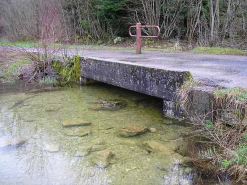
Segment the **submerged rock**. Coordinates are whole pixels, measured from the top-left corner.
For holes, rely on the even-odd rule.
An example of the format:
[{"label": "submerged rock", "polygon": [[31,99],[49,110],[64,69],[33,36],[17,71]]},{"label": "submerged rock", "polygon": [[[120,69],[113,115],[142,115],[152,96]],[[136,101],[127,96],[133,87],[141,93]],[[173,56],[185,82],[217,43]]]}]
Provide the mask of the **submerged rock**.
[{"label": "submerged rock", "polygon": [[156,165],[157,169],[161,170],[162,171],[167,171],[175,164],[176,164],[174,159],[169,158],[171,157],[168,157],[164,158],[165,159],[159,161]]},{"label": "submerged rock", "polygon": [[101,100],[97,102],[92,104],[90,107],[92,110],[97,110],[95,111],[102,110],[115,111],[120,110],[126,107],[127,105],[127,103],[125,101],[121,100]]},{"label": "submerged rock", "polygon": [[146,141],[148,142],[144,142],[144,147],[145,145],[146,150],[153,152],[160,152],[168,154],[171,153],[171,149],[165,145],[159,142],[155,141]]},{"label": "submerged rock", "polygon": [[0,148],[5,148],[6,147],[11,146],[11,140],[0,140]]},{"label": "submerged rock", "polygon": [[164,124],[169,125],[173,124],[173,120],[169,119],[164,119],[163,122]]},{"label": "submerged rock", "polygon": [[84,157],[88,155],[92,152],[96,152],[101,151],[106,149],[106,146],[104,145],[98,144],[100,145],[85,146],[79,147],[76,151],[74,155],[76,157]]},{"label": "submerged rock", "polygon": [[118,44],[122,43],[124,39],[121,37],[117,37],[113,40],[114,42],[114,44]]},{"label": "submerged rock", "polygon": [[95,139],[94,141],[93,139],[93,144],[96,145],[103,145],[107,143],[103,140],[99,139]]},{"label": "submerged rock", "polygon": [[155,128],[149,128],[149,130],[152,134],[153,133],[157,132],[157,129]]},{"label": "submerged rock", "polygon": [[43,148],[44,151],[50,152],[54,153],[52,152],[58,152],[60,149],[60,145],[56,143],[48,143],[50,144],[45,144]]},{"label": "submerged rock", "polygon": [[148,128],[144,126],[138,125],[127,125],[125,126],[124,126],[120,129],[119,134],[122,137],[131,137],[143,134],[148,130]]},{"label": "submerged rock", "polygon": [[184,173],[187,174],[191,174],[192,172],[192,168],[187,167],[187,168],[184,169]]},{"label": "submerged rock", "polygon": [[111,160],[114,155],[113,154],[110,150],[105,150],[97,152],[93,155],[92,160],[94,163],[95,164],[99,167],[102,168],[107,168],[105,167],[109,166]]},{"label": "submerged rock", "polygon": [[93,145],[91,148],[91,152],[101,151],[106,149],[106,146],[104,145]]},{"label": "submerged rock", "polygon": [[76,157],[84,157],[89,155],[91,151],[91,147],[81,147],[78,149],[77,150],[74,155]]},{"label": "submerged rock", "polygon": [[24,144],[27,140],[25,139],[14,139],[13,141],[12,139],[11,146],[19,146]]},{"label": "submerged rock", "polygon": [[74,130],[66,130],[65,133],[67,136],[76,136],[80,137],[87,136],[91,134],[91,131],[88,129],[78,129]]},{"label": "submerged rock", "polygon": [[186,156],[187,154],[187,143],[181,139],[181,140],[174,141],[170,141],[165,143],[162,143],[158,141],[148,141],[144,142],[144,145],[145,147],[148,151],[157,152],[157,151],[164,152],[170,151],[175,152],[183,156]]},{"label": "submerged rock", "polygon": [[193,166],[192,159],[188,157],[183,157],[182,162],[181,160],[180,165],[185,166],[183,167],[188,167]]},{"label": "submerged rock", "polygon": [[79,120],[80,119],[76,120],[67,120],[62,123],[63,127],[71,127],[82,126],[86,126],[91,125],[91,123],[87,121]]},{"label": "submerged rock", "polygon": [[17,147],[24,144],[26,141],[26,139],[4,139],[0,140],[0,148],[11,147]]}]

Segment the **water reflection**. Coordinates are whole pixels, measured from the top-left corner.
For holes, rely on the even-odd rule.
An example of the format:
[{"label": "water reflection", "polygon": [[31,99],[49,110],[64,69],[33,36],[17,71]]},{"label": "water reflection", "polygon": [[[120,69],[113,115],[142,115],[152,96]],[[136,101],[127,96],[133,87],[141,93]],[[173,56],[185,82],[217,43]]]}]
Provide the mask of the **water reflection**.
[{"label": "water reflection", "polygon": [[[165,124],[162,114],[162,100],[157,99],[137,93],[106,85],[98,85],[86,87],[67,89],[58,89],[43,87],[28,87],[21,90],[21,85],[15,86],[8,85],[7,89],[3,90],[6,86],[0,85],[0,139],[4,142],[8,140],[10,145],[0,148],[0,184],[67,184],[96,184],[129,184],[192,184],[193,178],[190,172],[184,172],[184,169],[190,169],[190,167],[185,167],[181,164],[185,157],[179,152],[179,148],[172,141],[177,140],[181,140],[180,144],[184,142],[182,137],[189,129],[178,124],[177,125]],[[118,135],[118,130],[125,125],[131,124],[141,125],[154,130],[138,136],[129,138],[123,138]],[[123,100],[127,105],[116,111],[92,110],[91,106],[93,102],[98,102],[101,100]],[[104,169],[98,167],[95,161],[95,156],[101,159],[102,155],[99,151],[107,149],[115,155],[109,159],[109,166]],[[93,124],[80,127],[65,128],[61,125],[66,120],[82,120]],[[66,135],[68,129],[89,129],[91,134],[87,134],[82,137]],[[154,145],[152,150],[148,150],[143,143],[148,141],[153,141],[163,143],[157,147]],[[84,157],[74,156],[80,148],[87,150]],[[21,143],[15,142],[19,140],[26,141]]]}]

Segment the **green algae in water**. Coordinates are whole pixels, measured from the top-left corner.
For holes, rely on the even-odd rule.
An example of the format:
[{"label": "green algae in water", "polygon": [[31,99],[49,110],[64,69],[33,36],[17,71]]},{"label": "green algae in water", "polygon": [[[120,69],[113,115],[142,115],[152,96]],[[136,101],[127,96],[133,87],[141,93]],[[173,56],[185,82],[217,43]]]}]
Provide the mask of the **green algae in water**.
[{"label": "green algae in water", "polygon": [[[183,169],[179,164],[183,157],[174,151],[174,138],[180,140],[182,134],[188,131],[188,128],[177,125],[167,125],[163,123],[162,108],[162,100],[157,99],[137,93],[106,85],[99,84],[93,86],[73,88],[56,91],[38,91],[33,98],[27,99],[31,94],[22,92],[3,94],[0,97],[0,139],[20,139],[25,138],[26,142],[20,147],[8,148],[0,149],[0,184],[86,184],[121,184],[119,185],[140,184],[144,185],[149,184],[192,184],[193,174],[184,174]],[[126,125],[132,124],[139,125],[151,128],[157,128],[155,133],[147,132],[139,136],[128,138],[119,137],[118,133],[119,129]],[[122,100],[126,102],[127,106],[117,111],[94,111],[90,109],[91,104],[103,100],[111,100],[113,99]],[[104,169],[97,167],[92,161],[92,157],[99,149],[112,151],[113,156],[108,167]],[[156,141],[162,143],[164,147],[173,148],[166,154],[155,151],[150,152],[144,147],[143,143],[148,141]],[[70,137],[65,134],[66,129],[82,129],[91,129],[90,135],[83,137]],[[84,120],[93,124],[81,127],[64,128],[62,124],[64,120]],[[54,143],[59,147],[59,152],[49,152],[45,146],[49,145],[53,147]],[[16,102],[26,99],[21,106],[17,106],[9,110]],[[78,150],[82,150],[83,157],[78,157]],[[152,99],[147,105],[145,99],[149,100]]]}]

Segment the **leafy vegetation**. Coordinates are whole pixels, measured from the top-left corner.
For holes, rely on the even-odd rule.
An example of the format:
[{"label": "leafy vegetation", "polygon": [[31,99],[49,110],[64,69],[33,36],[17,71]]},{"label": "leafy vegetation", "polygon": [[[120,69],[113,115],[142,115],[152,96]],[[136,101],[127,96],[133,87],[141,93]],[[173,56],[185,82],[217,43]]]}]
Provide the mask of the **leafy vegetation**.
[{"label": "leafy vegetation", "polygon": [[206,120],[205,123],[207,128],[210,128],[214,126],[214,125],[210,120]]},{"label": "leafy vegetation", "polygon": [[80,66],[80,61],[81,57],[79,56],[75,56],[75,57],[70,59],[64,63],[62,63],[59,61],[55,61],[53,62],[53,66],[55,70],[62,78],[61,80],[60,78],[60,84],[63,85],[67,84],[68,83],[78,83],[80,79],[79,79],[81,75],[80,72],[81,67]]},{"label": "leafy vegetation", "polygon": [[225,168],[229,167],[229,166],[232,162],[233,161],[229,160],[224,159],[222,162],[222,166]]},{"label": "leafy vegetation", "polygon": [[247,144],[246,142],[244,143],[239,143],[239,144],[236,150],[235,151],[235,155],[233,157],[233,162],[238,165],[244,165],[246,169],[247,167]]}]

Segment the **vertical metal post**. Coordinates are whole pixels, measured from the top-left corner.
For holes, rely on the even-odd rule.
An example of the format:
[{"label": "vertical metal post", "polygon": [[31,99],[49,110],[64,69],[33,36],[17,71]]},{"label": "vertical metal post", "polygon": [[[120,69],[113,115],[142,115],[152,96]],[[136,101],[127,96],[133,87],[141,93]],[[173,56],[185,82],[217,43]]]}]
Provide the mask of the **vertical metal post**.
[{"label": "vertical metal post", "polygon": [[[158,26],[152,25],[143,25],[142,27],[141,23],[137,23],[136,26],[130,26],[129,29],[129,35],[132,37],[136,37],[136,52],[137,54],[141,54],[141,39],[142,37],[145,38],[157,38],[160,34],[160,28]],[[158,30],[158,31],[157,35],[153,36],[142,36],[142,32],[142,28],[157,28]],[[133,35],[131,32],[132,27],[133,28],[136,28],[136,35]]]},{"label": "vertical metal post", "polygon": [[136,39],[137,49],[136,50],[137,54],[141,54],[141,31],[142,33],[141,26],[142,28],[141,23],[137,23],[136,26]]}]

